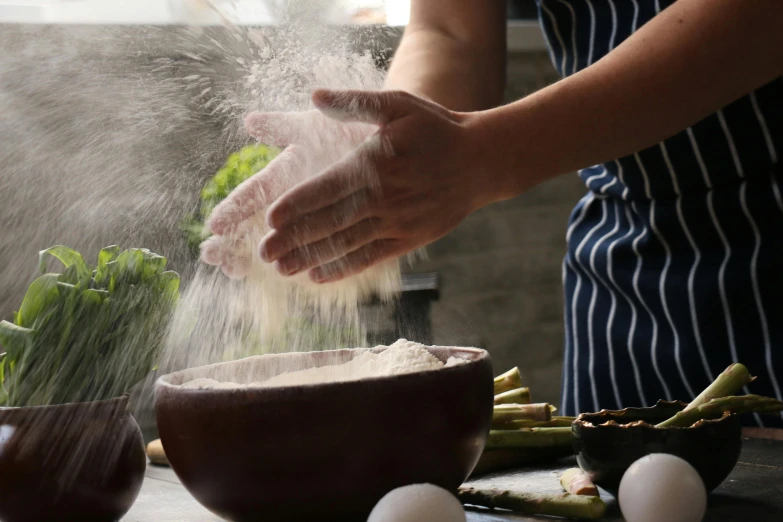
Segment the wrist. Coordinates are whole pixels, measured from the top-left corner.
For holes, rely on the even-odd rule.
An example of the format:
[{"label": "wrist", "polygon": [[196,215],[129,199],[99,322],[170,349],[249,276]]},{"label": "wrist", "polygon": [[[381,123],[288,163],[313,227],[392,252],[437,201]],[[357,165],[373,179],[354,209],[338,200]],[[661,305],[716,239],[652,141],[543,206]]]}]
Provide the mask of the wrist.
[{"label": "wrist", "polygon": [[522,127],[509,118],[498,109],[465,114],[464,124],[472,150],[471,164],[477,165],[476,175],[480,177],[482,189],[478,195],[483,206],[517,197],[533,186],[538,183],[531,172],[527,171],[530,164],[522,159],[530,156],[529,147],[524,144],[529,142],[529,138]]}]

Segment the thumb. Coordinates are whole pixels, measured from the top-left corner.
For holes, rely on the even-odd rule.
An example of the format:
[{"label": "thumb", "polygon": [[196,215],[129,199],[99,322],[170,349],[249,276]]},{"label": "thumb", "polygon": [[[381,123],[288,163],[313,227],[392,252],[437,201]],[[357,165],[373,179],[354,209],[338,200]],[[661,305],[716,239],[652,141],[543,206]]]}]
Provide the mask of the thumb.
[{"label": "thumb", "polygon": [[403,91],[355,91],[351,90],[341,91],[319,89],[314,92],[313,101],[316,107],[326,116],[342,122],[356,122],[374,124],[387,124],[412,112],[418,105],[412,95]]}]

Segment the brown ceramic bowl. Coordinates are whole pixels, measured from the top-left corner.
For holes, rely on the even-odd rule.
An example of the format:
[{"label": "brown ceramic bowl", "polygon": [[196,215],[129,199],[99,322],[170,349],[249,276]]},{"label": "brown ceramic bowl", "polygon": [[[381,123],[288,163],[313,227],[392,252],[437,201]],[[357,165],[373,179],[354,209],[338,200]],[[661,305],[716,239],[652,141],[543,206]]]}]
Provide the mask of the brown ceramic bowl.
[{"label": "brown ceramic bowl", "polygon": [[742,442],[742,431],[739,416],[727,415],[719,419],[702,421],[689,428],[657,428],[653,426],[667,419],[688,405],[684,403],[659,401],[653,408],[631,408],[614,411],[604,410],[597,413],[580,415],[573,423],[574,446],[579,466],[591,477],[592,481],[616,496],[622,476],[630,465],[640,458],[653,453],[665,453],[677,456],[690,463],[700,475],[708,492],[720,485],[732,471],[738,461]]},{"label": "brown ceramic bowl", "polygon": [[256,382],[293,369],[348,362],[357,351],[353,350],[267,355],[179,372],[161,377],[156,384],[156,408],[159,431],[166,455],[182,483],[199,502],[214,513],[230,521],[365,521],[379,499],[395,487],[416,483],[430,483],[455,491],[469,475],[484,448],[492,416],[493,376],[489,353],[479,349],[434,347],[429,350],[443,362],[453,355],[470,361],[464,364],[426,372],[348,382],[289,387],[199,390],[182,388],[180,384],[199,377],[242,383]]},{"label": "brown ceramic bowl", "polygon": [[124,397],[106,401],[38,407],[0,408],[0,519],[4,522],[116,522],[129,510],[141,489],[146,463],[144,448],[140,430],[127,409],[128,399]]}]

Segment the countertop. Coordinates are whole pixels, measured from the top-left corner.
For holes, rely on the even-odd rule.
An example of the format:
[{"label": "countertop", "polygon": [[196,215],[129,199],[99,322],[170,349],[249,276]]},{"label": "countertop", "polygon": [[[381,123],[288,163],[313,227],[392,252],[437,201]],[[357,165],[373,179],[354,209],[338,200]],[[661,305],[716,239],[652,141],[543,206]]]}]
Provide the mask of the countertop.
[{"label": "countertop", "polygon": [[[708,511],[705,522],[719,521],[724,522],[780,522],[783,518],[783,441],[745,438],[739,463],[726,481],[710,495]],[[187,492],[170,468],[149,466],[141,493],[123,522],[221,522],[218,518],[197,503]],[[515,472],[484,477],[469,484],[476,485],[489,482],[528,492],[561,493],[558,477],[564,469],[575,466],[574,460],[566,459],[552,466],[521,469]],[[552,521],[557,519],[547,517],[524,517],[497,511],[469,509],[468,522]],[[619,522],[623,520],[615,503],[611,496],[604,492],[602,496],[608,503],[607,515],[603,520],[609,522]]]}]

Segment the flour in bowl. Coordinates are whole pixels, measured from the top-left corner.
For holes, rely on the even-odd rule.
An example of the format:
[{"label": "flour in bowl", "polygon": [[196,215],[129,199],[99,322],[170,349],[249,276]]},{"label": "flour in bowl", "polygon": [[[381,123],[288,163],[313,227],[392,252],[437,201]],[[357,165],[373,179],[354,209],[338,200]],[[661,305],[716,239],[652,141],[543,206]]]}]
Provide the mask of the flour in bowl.
[{"label": "flour in bowl", "polygon": [[386,348],[378,353],[367,351],[361,352],[350,361],[337,365],[332,365],[284,373],[264,381],[247,384],[241,384],[230,382],[219,382],[213,379],[199,378],[183,383],[183,388],[200,389],[225,389],[249,387],[270,387],[291,386],[333,382],[341,382],[359,380],[367,378],[397,375],[434,370],[458,365],[467,362],[464,358],[451,357],[444,363],[428,351],[424,345],[401,339]]}]

